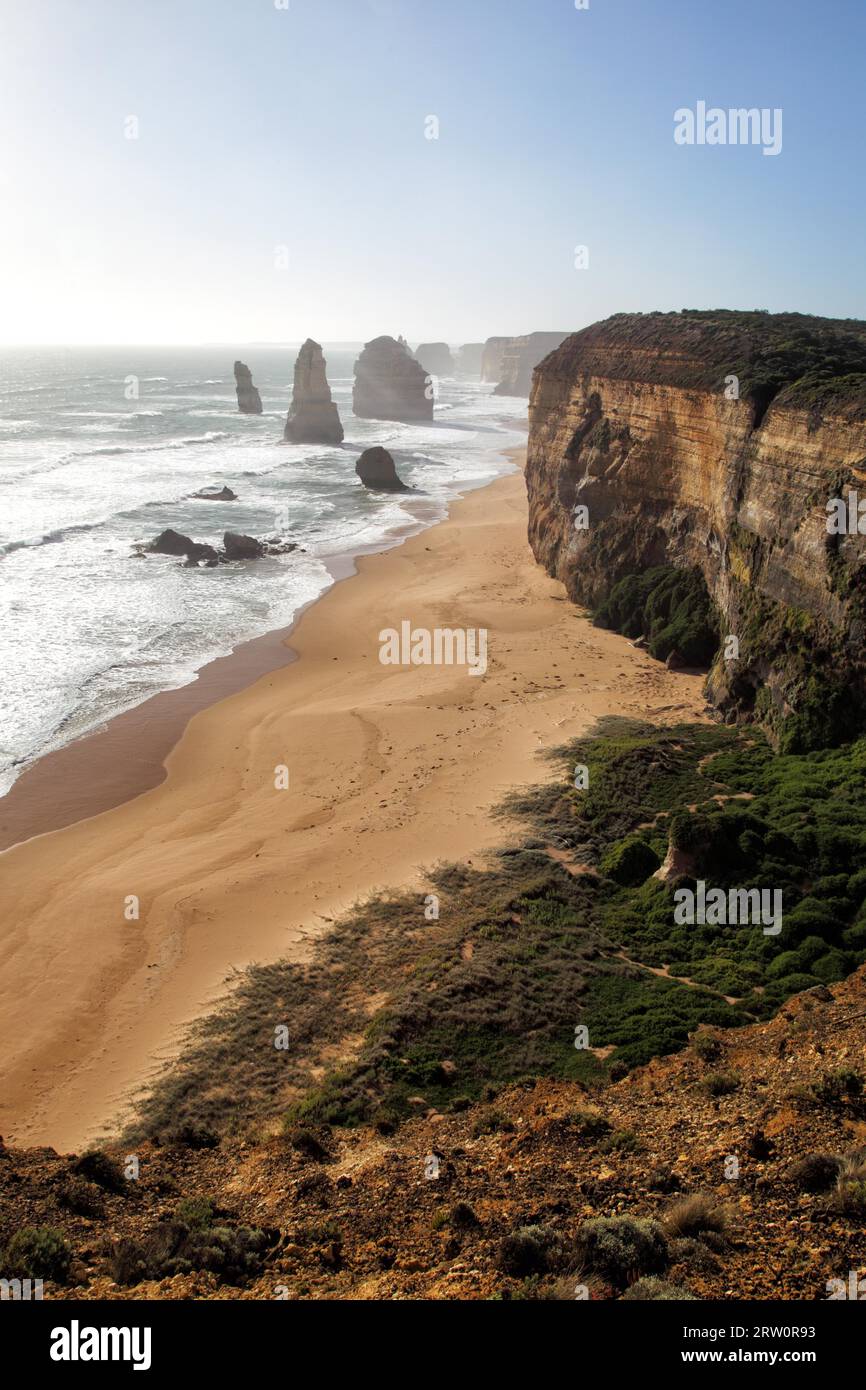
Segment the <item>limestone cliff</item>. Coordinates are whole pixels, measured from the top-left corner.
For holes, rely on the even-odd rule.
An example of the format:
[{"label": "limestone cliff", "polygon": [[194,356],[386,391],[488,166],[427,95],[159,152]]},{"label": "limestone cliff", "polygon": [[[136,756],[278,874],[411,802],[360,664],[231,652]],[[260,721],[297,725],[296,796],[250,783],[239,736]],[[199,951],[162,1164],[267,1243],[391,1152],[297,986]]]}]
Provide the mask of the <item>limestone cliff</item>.
[{"label": "limestone cliff", "polygon": [[533,370],[549,353],[558,348],[567,336],[565,332],[538,332],[507,340],[502,352],[495,395],[529,396],[531,387]]},{"label": "limestone cliff", "polygon": [[699,568],[718,612],[723,643],[707,684],[709,697],[729,718],[760,717],[791,748],[822,745],[866,725],[866,542],[861,534],[828,533],[828,502],[858,489],[866,499],[866,324],[787,314],[696,312],[616,316],[568,338],[535,372],[531,398],[527,475],[530,543],[541,564],[563,580],[572,598],[595,607],[623,577],[660,565]]},{"label": "limestone cliff", "polygon": [[284,439],[294,443],[327,443],[338,444],[342,442],[344,434],[337,407],[333,402],[326,374],[326,365],[321,346],[311,339],[307,339],[300,350],[294,368],[293,398],[285,426]]},{"label": "limestone cliff", "polygon": [[433,392],[427,372],[411,353],[405,343],[388,336],[382,336],[366,344],[355,365],[355,380],[353,394],[353,411],[357,417],[412,422],[433,420]]},{"label": "limestone cliff", "polygon": [[501,378],[502,361],[506,349],[513,339],[499,336],[487,338],[482,351],[481,370],[481,380],[488,383],[498,383]]}]

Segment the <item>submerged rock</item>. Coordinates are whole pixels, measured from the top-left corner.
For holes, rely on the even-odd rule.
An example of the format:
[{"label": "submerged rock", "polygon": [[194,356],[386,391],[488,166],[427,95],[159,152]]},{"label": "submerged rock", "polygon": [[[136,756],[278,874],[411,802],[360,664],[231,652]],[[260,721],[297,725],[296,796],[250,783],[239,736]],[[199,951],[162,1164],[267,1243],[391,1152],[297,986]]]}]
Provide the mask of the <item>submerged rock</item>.
[{"label": "submerged rock", "polygon": [[345,436],[337,407],[332,398],[326,375],[326,362],[319,344],[308,338],[300,349],[295,365],[292,403],[286,421],[283,439],[296,443],[341,443]]},{"label": "submerged rock", "polygon": [[398,477],[392,455],[384,447],[376,446],[364,451],[356,463],[356,472],[365,486],[371,490],[392,491],[409,491],[413,490]]},{"label": "submerged rock", "polygon": [[263,409],[260,395],[258,390],[253,383],[250,368],[239,360],[234,362],[234,370],[239,411],[243,413],[250,413],[261,414]]},{"label": "submerged rock", "polygon": [[353,395],[353,409],[356,417],[395,420],[404,422],[433,421],[433,394],[428,375],[424,368],[410,353],[406,345],[386,335],[367,343],[355,364],[355,381]]},{"label": "submerged rock", "polygon": [[216,501],[231,501],[238,500],[237,495],[229,488],[224,486],[221,490],[217,490],[215,486],[210,489],[205,489],[191,495],[193,498],[201,500]]}]

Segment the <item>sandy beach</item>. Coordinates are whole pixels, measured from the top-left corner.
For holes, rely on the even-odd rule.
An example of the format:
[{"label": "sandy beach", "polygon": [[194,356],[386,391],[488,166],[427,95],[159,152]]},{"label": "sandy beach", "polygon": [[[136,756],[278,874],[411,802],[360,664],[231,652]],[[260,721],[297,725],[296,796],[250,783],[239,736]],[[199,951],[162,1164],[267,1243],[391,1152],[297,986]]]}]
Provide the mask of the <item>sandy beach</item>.
[{"label": "sandy beach", "polygon": [[[131,1095],[180,1043],[183,1027],[218,997],[230,972],[254,961],[302,957],[311,939],[360,897],[381,886],[424,886],[424,865],[481,854],[508,834],[488,813],[508,790],[552,775],[537,755],[611,713],[670,721],[702,715],[701,677],[668,670],[615,634],[595,629],[534,562],[526,540],[526,487],[518,472],[456,502],[448,520],[386,553],[359,559],[357,574],[339,583],[304,613],[290,636],[295,662],[267,654],[264,674],[252,666],[253,683],[173,724],[165,777],[158,787],[131,720],[115,723],[89,758],[67,763],[57,797],[75,796],[74,778],[103,778],[99,757],[124,764],[131,801],[9,848],[0,858],[0,895],[4,904],[0,988],[0,1130],[7,1141],[74,1150],[116,1123]],[[381,665],[379,632],[405,620],[417,627],[488,629],[488,673],[473,679],[463,667]],[[288,768],[288,790],[274,785],[279,766]],[[130,897],[139,899],[138,918],[127,916]],[[152,789],[140,792],[145,765]]]}]

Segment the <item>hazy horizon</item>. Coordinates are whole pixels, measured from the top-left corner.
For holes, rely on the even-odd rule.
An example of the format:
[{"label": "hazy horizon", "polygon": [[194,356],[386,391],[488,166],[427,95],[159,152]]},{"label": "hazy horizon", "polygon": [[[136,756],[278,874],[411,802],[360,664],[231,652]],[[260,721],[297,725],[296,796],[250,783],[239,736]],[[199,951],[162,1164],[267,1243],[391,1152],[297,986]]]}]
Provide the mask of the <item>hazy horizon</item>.
[{"label": "hazy horizon", "polygon": [[[539,330],[572,331],[616,312],[691,307],[794,310],[837,317],[866,317],[866,288],[860,250],[866,197],[857,178],[865,98],[857,66],[866,38],[866,9],[852,0],[816,7],[807,0],[732,0],[720,14],[687,1],[592,0],[580,11],[571,0],[442,0],[434,12],[420,0],[206,0],[91,0],[79,10],[48,0],[36,7],[5,6],[0,14],[0,113],[11,138],[0,161],[4,311],[0,332],[4,346],[208,345],[222,343],[364,342],[384,332],[455,344]],[[780,112],[777,147],[676,143],[676,112],[704,107]]]}]

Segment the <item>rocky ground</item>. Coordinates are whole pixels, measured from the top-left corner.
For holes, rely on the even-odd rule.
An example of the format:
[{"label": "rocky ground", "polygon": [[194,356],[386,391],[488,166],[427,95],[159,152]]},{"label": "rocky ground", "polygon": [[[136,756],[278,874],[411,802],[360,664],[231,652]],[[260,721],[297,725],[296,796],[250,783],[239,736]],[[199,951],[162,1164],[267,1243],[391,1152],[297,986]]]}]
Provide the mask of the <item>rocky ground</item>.
[{"label": "rocky ground", "polygon": [[[47,1298],[215,1298],[408,1299],[617,1298],[647,1266],[613,1273],[587,1253],[586,1223],[601,1217],[649,1218],[660,1223],[664,1253],[655,1268],[676,1295],[707,1299],[826,1299],[828,1280],[866,1273],[866,1184],[857,1151],[866,1141],[866,1104],[863,1097],[866,966],[842,984],[798,994],[768,1023],[717,1033],[702,1029],[684,1053],[659,1059],[595,1094],[576,1083],[542,1080],[510,1086],[487,1102],[448,1115],[424,1110],[389,1136],[371,1130],[309,1131],[224,1141],[212,1148],[146,1145],[139,1153],[140,1177],[113,1190],[111,1172],[46,1150],[0,1150],[0,1249],[23,1226],[48,1226],[63,1234],[73,1256],[64,1283],[46,1282]],[[130,1260],[174,1221],[175,1246],[189,1227],[218,1233],[200,1244],[179,1272],[129,1285],[117,1282]],[[264,1233],[245,1240],[245,1272],[238,1274],[224,1252],[239,1227]],[[812,1154],[832,1157],[807,1166],[801,1161]],[[852,1156],[838,1177],[838,1157]]]}]

